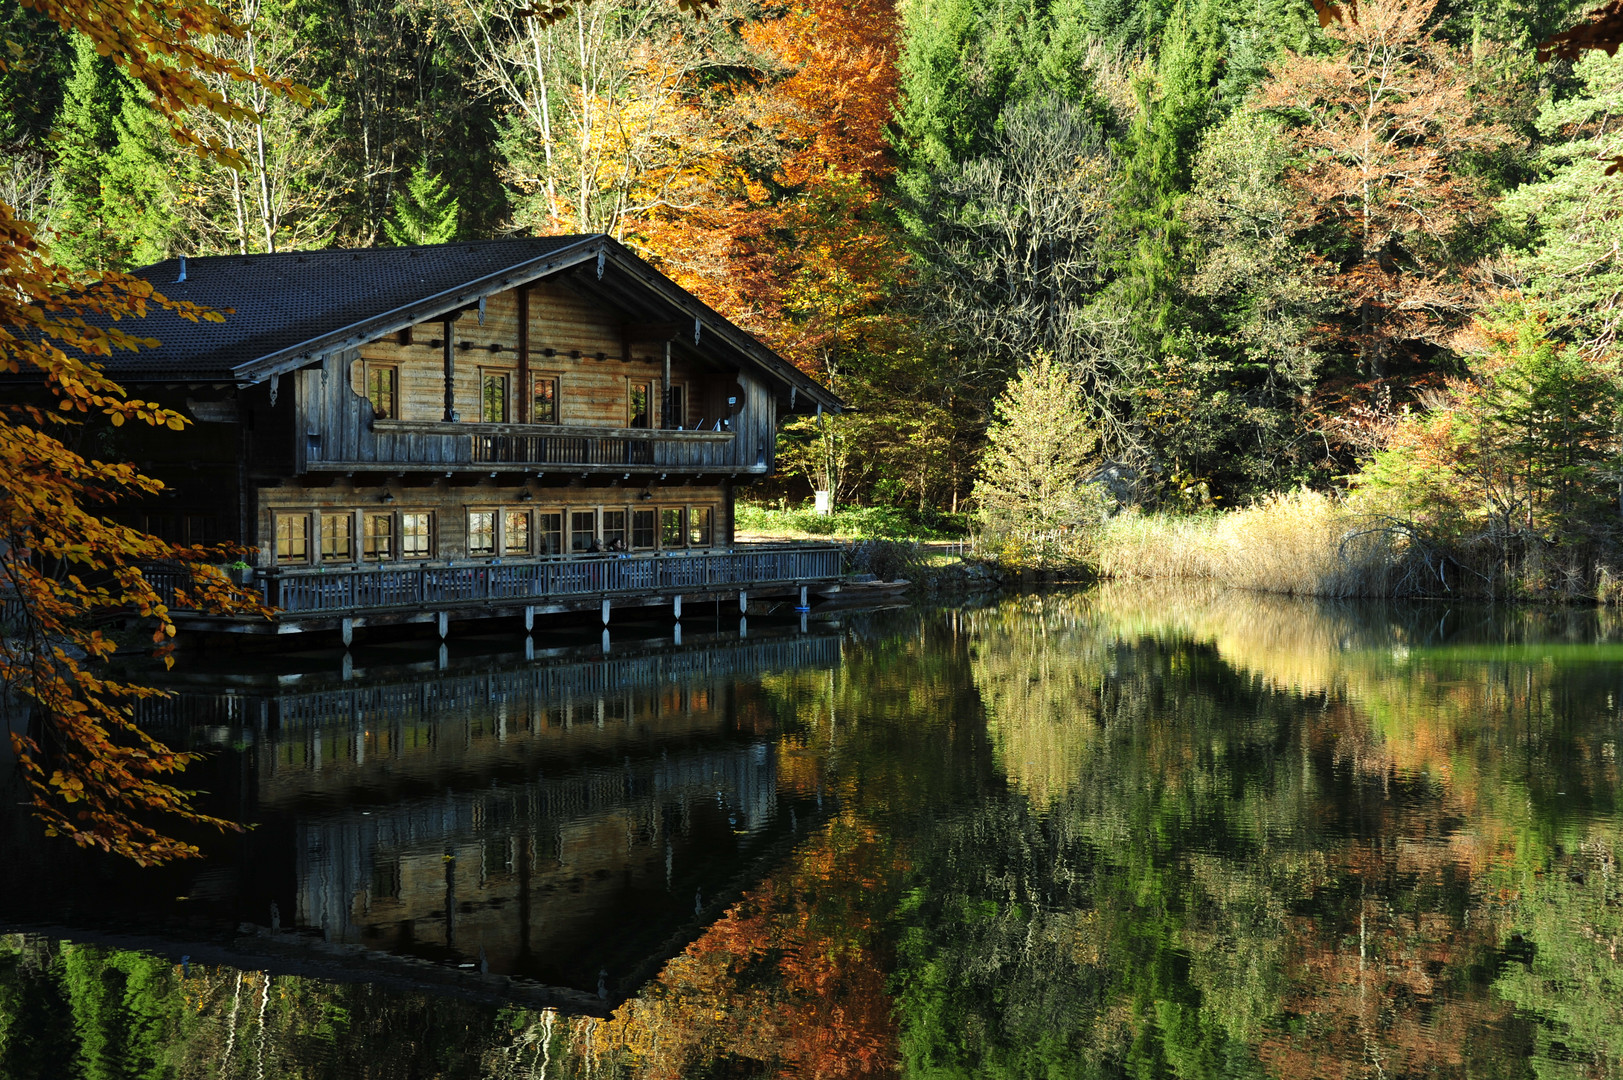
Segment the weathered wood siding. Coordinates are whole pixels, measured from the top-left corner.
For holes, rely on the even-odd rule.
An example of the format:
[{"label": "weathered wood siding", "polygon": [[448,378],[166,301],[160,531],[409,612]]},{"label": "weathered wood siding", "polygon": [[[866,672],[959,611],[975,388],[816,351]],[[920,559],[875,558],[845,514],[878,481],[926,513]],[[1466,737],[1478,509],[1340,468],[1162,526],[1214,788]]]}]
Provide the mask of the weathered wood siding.
[{"label": "weathered wood siding", "polygon": [[570,511],[589,510],[603,511],[616,510],[629,511],[678,507],[710,507],[715,517],[710,545],[679,545],[684,551],[729,547],[733,534],[731,487],[726,484],[654,484],[646,486],[517,486],[488,479],[476,484],[454,484],[441,478],[419,485],[391,482],[388,487],[340,478],[326,486],[304,486],[295,481],[259,488],[254,543],[260,550],[258,566],[275,566],[275,518],[279,513],[305,517],[311,558],[299,566],[319,565],[321,514],[348,512],[352,517],[352,557],[343,563],[361,565],[360,514],[387,513],[394,515],[395,555],[388,563],[418,563],[425,560],[400,558],[400,514],[428,511],[434,515],[434,550],[429,562],[462,561],[472,558],[488,560],[496,557],[468,555],[469,511],[526,511],[532,513],[532,552],[537,552],[535,512],[561,512],[567,546]]},{"label": "weathered wood siding", "polygon": [[[481,428],[481,374],[496,371],[508,377],[507,425],[518,425],[528,414],[520,372],[518,293],[512,290],[488,298],[482,323],[469,311],[453,322],[453,405],[460,427],[419,428],[445,424],[444,347],[429,344],[444,337],[444,322],[427,322],[413,329],[409,346],[392,337],[332,355],[286,381],[297,383],[295,431],[296,472],[305,473],[330,465],[463,465],[495,461],[522,465],[527,444],[511,443],[493,458],[491,442],[476,450],[474,434],[514,434]],[[526,426],[533,435],[588,427],[601,436],[628,431],[630,386],[646,382],[656,429],[663,396],[664,343],[637,339],[613,317],[561,286],[534,285],[530,299],[529,373],[558,379],[559,424]],[[769,388],[753,374],[719,369],[703,360],[703,341],[694,349],[685,344],[673,351],[671,383],[683,390],[682,428],[711,430],[723,419],[734,436],[726,441],[670,438],[633,428],[628,437],[654,439],[653,451],[626,458],[647,468],[754,470],[771,467],[777,404]],[[368,363],[393,365],[397,372],[398,415],[377,425],[366,393],[365,370]]]}]

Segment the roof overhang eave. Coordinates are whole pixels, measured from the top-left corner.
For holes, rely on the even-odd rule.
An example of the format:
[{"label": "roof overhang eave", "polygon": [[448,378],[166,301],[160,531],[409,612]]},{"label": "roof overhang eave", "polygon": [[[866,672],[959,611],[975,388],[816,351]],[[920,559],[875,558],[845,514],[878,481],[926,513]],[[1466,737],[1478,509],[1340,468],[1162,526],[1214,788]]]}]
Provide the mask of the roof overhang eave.
[{"label": "roof overhang eave", "polygon": [[403,329],[461,310],[494,292],[524,285],[592,260],[607,240],[603,237],[593,237],[529,260],[294,345],[233,368],[228,378],[245,386],[310,365],[324,355],[362,345]]}]

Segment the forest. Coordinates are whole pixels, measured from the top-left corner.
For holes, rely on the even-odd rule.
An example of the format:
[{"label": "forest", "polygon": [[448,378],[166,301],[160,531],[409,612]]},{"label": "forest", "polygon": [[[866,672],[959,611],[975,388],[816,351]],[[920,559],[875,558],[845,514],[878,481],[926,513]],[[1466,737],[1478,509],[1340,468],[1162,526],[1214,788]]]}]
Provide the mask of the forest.
[{"label": "forest", "polygon": [[[1180,512],[1252,505],[1297,490],[1363,495],[1365,518],[1393,522],[1398,543],[1490,576],[1567,567],[1567,592],[1604,595],[1621,524],[1617,367],[1621,180],[1608,178],[1623,60],[1596,51],[1540,62],[1536,45],[1582,15],[1572,2],[1367,0],[1324,24],[1307,0],[727,0],[693,14],[665,0],[596,0],[547,20],[493,0],[246,0],[225,9],[248,33],[203,42],[264,81],[206,75],[227,106],[183,118],[227,160],[179,144],[144,86],[82,36],[10,0],[0,10],[15,55],[0,75],[0,198],[37,225],[59,263],[91,276],[185,254],[420,243],[532,233],[608,232],[828,385],[851,406],[829,424],[790,426],[778,497],[889,505],[922,515],[974,511],[992,533],[1077,537],[1121,506]],[[997,479],[999,442],[1020,478],[1042,477],[1041,491],[1010,491]],[[1034,371],[1048,372],[1049,409],[1035,397]],[[313,95],[277,94],[272,83],[307,85]]]}]

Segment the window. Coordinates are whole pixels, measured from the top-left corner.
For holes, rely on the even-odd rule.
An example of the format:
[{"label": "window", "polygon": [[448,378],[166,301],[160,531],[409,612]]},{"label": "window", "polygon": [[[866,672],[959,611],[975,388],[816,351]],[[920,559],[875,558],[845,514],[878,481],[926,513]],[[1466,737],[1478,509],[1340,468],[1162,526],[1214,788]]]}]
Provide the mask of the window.
[{"label": "window", "polygon": [[469,511],[468,518],[467,553],[470,557],[494,555],[496,548],[496,514],[492,511]]},{"label": "window", "polygon": [[144,515],[143,531],[162,540],[174,543],[181,542],[175,515],[171,513],[150,513]]},{"label": "window", "polygon": [[275,514],[274,519],[275,549],[276,563],[300,563],[309,561],[309,517],[305,514]]},{"label": "window", "polygon": [[528,555],[530,551],[530,516],[528,511],[520,510],[509,510],[504,512],[503,524],[502,545],[503,553],[507,555]]},{"label": "window", "polygon": [[562,553],[562,514],[558,512],[544,512],[537,513],[537,530],[540,555],[558,555]]},{"label": "window", "polygon": [[481,371],[481,423],[506,423],[508,419],[508,375],[504,372]]},{"label": "window", "polygon": [[397,405],[398,399],[398,369],[393,366],[367,364],[365,369],[366,395],[371,404],[376,419],[398,419]]},{"label": "window", "polygon": [[605,549],[611,551],[624,551],[626,547],[626,510],[604,510],[602,514],[602,544]]},{"label": "window", "polygon": [[427,558],[433,556],[434,542],[434,515],[429,512],[407,512],[401,514],[401,553],[403,558]]},{"label": "window", "polygon": [[632,428],[646,428],[650,426],[650,384],[646,382],[630,382],[628,386],[628,426]]},{"label": "window", "polygon": [[370,513],[364,515],[363,526],[363,559],[370,561],[386,561],[394,558],[394,526],[393,515],[388,513]]},{"label": "window", "polygon": [[531,422],[539,424],[554,424],[559,422],[558,401],[558,379],[553,376],[537,376],[534,381],[533,404]]},{"label": "window", "polygon": [[674,385],[669,388],[668,395],[668,411],[666,421],[667,427],[682,428],[686,426],[686,407],[684,387],[680,385]]},{"label": "window", "polygon": [[349,561],[353,559],[353,515],[349,513],[323,513],[321,517],[321,553],[323,561]]},{"label": "window", "polygon": [[185,519],[185,542],[192,545],[213,544],[220,541],[217,517],[210,515],[188,514]]},{"label": "window", "polygon": [[640,509],[632,511],[632,534],[631,545],[633,549],[652,549],[656,543],[656,527],[657,513],[652,509]]},{"label": "window", "polygon": [[689,511],[689,546],[707,547],[711,545],[713,529],[713,509],[709,507],[691,507]]},{"label": "window", "polygon": [[685,547],[685,518],[684,509],[677,507],[669,507],[660,509],[660,546],[665,548]]},{"label": "window", "polygon": [[577,553],[590,551],[597,547],[596,536],[596,510],[577,510],[570,513],[570,550]]}]

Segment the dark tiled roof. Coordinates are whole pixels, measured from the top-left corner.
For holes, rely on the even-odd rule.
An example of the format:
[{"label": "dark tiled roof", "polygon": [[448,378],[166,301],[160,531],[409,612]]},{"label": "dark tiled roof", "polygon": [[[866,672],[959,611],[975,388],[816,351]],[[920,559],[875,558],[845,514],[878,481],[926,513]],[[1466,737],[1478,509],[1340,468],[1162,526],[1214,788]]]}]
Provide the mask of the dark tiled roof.
[{"label": "dark tiled roof", "polygon": [[168,298],[233,311],[224,323],[194,322],[156,311],[131,331],[160,341],[158,349],[116,355],[106,366],[117,377],[229,379],[242,367],[373,318],[599,237],[578,235],[472,242],[424,247],[296,252],[271,255],[188,257],[186,282],[178,282],[180,260],[172,258],[135,272]]}]

